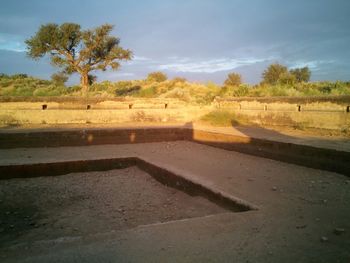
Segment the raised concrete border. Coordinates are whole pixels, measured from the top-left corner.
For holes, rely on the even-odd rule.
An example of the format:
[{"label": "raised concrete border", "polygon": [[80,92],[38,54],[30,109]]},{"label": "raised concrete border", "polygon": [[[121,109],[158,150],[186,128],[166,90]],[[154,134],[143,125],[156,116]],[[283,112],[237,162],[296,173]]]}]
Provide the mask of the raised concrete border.
[{"label": "raised concrete border", "polygon": [[300,165],[308,167],[336,172],[350,176],[350,152],[301,144],[287,142],[275,141],[267,139],[235,135],[190,128],[183,126],[176,126],[172,127],[158,128],[153,127],[145,128],[120,128],[98,129],[80,129],[48,131],[14,132],[0,132],[0,148],[4,149],[13,148],[56,147],[63,146],[79,146],[109,144],[119,144],[142,143],[160,142],[185,140],[216,147],[227,150],[231,150],[257,156]]},{"label": "raised concrete border", "polygon": [[191,195],[199,195],[230,211],[237,212],[241,212],[258,209],[256,206],[242,199],[238,198],[218,189],[214,186],[206,183],[189,174],[179,173],[179,171],[173,168],[165,167],[137,157],[129,157],[125,158],[102,159],[88,160],[81,160],[60,162],[44,163],[23,164],[17,165],[4,165],[0,166],[0,180],[18,178],[27,178],[43,176],[53,176],[66,174],[76,172],[103,171],[129,167],[135,165],[149,174],[158,181],[167,186],[178,189]]}]

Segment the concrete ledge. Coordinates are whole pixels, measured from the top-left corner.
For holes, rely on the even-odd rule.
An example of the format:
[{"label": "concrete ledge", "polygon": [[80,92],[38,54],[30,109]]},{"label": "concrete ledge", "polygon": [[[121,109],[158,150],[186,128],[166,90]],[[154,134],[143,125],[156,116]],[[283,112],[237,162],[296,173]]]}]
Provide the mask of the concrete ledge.
[{"label": "concrete ledge", "polygon": [[237,212],[242,212],[250,210],[257,210],[256,206],[217,189],[213,186],[207,185],[199,180],[192,176],[184,176],[175,172],[175,173],[170,169],[152,163],[136,157],[129,157],[127,158],[101,159],[91,160],[84,160],[48,163],[42,163],[15,165],[6,165],[0,166],[0,180],[19,178],[28,178],[44,176],[54,176],[77,172],[102,171],[125,168],[135,165],[149,174],[164,185],[180,190],[192,196],[201,196],[222,207],[230,211]]},{"label": "concrete ledge", "polygon": [[195,142],[227,150],[235,151],[252,155],[276,160],[308,167],[335,172],[350,176],[350,152],[340,151],[332,149],[321,148],[305,145],[281,142],[262,139],[225,134],[198,130],[194,130],[192,141]]},{"label": "concrete ledge", "polygon": [[132,128],[130,129],[91,129],[63,131],[28,132],[18,133],[0,133],[0,148],[4,149],[9,148],[20,148],[24,147],[28,148],[47,147],[72,146],[100,145],[103,144],[118,144],[141,143],[160,142],[182,140],[191,137],[191,130],[179,128]]},{"label": "concrete ledge", "polygon": [[163,128],[141,128],[119,129],[94,129],[62,131],[30,132],[6,133],[4,132],[0,133],[0,148],[5,149],[12,148],[16,148],[72,146],[78,146],[112,144],[146,143],[172,141],[185,140],[207,145],[227,150],[235,151],[252,155],[304,166],[319,169],[335,172],[350,176],[350,152],[329,149],[300,144],[269,140],[265,139],[249,137],[193,129],[180,126],[179,127]]}]

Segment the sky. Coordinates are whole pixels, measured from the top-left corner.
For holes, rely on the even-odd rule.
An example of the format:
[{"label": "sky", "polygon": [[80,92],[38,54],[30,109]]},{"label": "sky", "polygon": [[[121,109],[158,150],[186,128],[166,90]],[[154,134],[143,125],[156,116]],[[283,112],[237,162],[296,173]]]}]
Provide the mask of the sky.
[{"label": "sky", "polygon": [[[108,80],[115,81],[129,79],[143,79],[152,71],[162,71],[170,77],[184,77],[191,81],[204,82],[212,81],[221,84],[231,71],[241,74],[244,82],[254,84],[260,82],[262,73],[270,64],[278,62],[291,68],[308,66],[312,73],[311,80],[315,81],[330,80],[350,80],[350,0],[295,0],[291,1],[271,0],[137,0],[62,0],[58,1],[36,0],[0,0],[0,72],[8,74],[23,73],[46,79],[59,70],[51,65],[48,57],[38,60],[32,60],[26,56],[26,47],[24,41],[34,35],[42,24],[71,22],[80,24],[83,29],[93,28],[106,23],[115,25],[112,34],[121,38],[120,46],[133,50],[134,57],[132,61],[122,63],[122,67],[118,71],[96,72],[99,81]],[[72,85],[80,80],[76,75],[69,80]]]}]

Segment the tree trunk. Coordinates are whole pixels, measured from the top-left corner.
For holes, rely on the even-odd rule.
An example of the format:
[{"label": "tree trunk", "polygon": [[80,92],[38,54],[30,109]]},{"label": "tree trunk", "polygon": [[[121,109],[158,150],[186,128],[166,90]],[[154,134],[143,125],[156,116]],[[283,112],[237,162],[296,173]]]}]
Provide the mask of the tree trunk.
[{"label": "tree trunk", "polygon": [[85,96],[87,96],[89,87],[89,84],[88,73],[83,72],[82,74],[81,72],[81,78],[82,94]]}]

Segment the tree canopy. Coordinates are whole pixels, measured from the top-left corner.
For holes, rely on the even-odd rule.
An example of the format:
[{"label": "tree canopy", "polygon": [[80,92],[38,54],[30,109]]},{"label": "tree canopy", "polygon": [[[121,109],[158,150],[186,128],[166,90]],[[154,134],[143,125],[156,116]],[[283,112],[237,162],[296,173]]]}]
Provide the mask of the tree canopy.
[{"label": "tree canopy", "polygon": [[288,73],[288,71],[287,67],[277,63],[273,64],[272,64],[263,72],[262,77],[263,75],[263,81],[264,83],[273,85],[277,84],[280,79],[282,75]]},{"label": "tree canopy", "polygon": [[50,23],[41,26],[34,36],[25,41],[28,49],[27,55],[34,59],[39,59],[46,55],[50,56],[52,64],[59,67],[67,74],[71,74],[75,72],[79,73],[81,77],[81,83],[84,93],[88,92],[89,80],[89,72],[96,70],[100,70],[105,71],[108,67],[117,70],[120,66],[120,61],[125,60],[130,60],[132,57],[132,52],[119,46],[120,39],[109,34],[113,31],[113,26],[109,24],[105,24],[93,29],[82,30],[80,24],[70,23],[64,23],[60,25]]},{"label": "tree canopy", "polygon": [[301,82],[307,82],[310,80],[311,72],[308,67],[299,68],[295,68],[288,71],[287,67],[283,65],[276,63],[275,64],[271,64],[263,73],[263,83],[272,85],[279,84],[292,84],[296,82],[300,83]]},{"label": "tree canopy", "polygon": [[242,78],[240,74],[236,73],[233,72],[233,73],[228,74],[227,78],[224,83],[225,86],[239,86],[242,82]]},{"label": "tree canopy", "polygon": [[294,75],[297,82],[307,82],[309,81],[311,76],[311,72],[308,67],[302,67],[304,68],[299,68],[291,69],[290,72],[293,76]]}]

